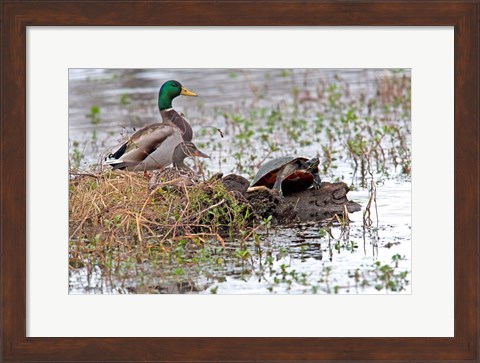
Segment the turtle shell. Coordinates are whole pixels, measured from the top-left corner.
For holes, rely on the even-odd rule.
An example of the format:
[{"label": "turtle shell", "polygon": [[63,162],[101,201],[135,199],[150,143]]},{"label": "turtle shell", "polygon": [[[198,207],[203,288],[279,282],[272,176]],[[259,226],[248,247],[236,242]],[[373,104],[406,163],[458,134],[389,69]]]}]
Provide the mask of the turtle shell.
[{"label": "turtle shell", "polygon": [[[302,157],[283,156],[273,159],[263,164],[257,173],[252,183],[252,186],[264,186],[268,188],[273,188],[277,175],[280,169],[289,164],[299,161],[303,163],[310,159]],[[314,182],[314,177],[312,173],[302,170],[298,170],[285,178],[282,183],[282,192],[287,193],[308,189]]]}]

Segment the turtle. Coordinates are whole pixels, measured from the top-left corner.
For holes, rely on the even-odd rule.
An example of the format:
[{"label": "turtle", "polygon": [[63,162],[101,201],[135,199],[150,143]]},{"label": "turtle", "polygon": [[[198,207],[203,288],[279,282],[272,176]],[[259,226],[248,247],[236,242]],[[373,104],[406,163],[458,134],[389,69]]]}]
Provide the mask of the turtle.
[{"label": "turtle", "polygon": [[313,158],[309,159],[304,157],[288,156],[283,156],[271,160],[263,164],[257,173],[251,185],[252,187],[259,186],[263,186],[278,191],[280,195],[302,191],[307,189],[312,186],[317,189],[321,186],[321,180],[319,174],[319,158]]}]

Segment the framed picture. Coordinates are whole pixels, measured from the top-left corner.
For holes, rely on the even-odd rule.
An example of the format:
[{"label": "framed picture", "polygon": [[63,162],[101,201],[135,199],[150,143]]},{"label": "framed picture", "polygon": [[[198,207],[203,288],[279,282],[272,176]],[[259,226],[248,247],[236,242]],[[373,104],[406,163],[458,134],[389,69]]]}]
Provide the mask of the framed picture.
[{"label": "framed picture", "polygon": [[[2,41],[1,208],[3,361],[54,361],[278,361],[293,360],[478,361],[478,88],[478,1],[443,2],[222,2],[7,2],[2,3]],[[243,217],[248,214],[237,201],[265,192],[278,205],[292,202],[290,212],[268,209],[258,226],[312,217],[308,208],[296,208],[304,197],[338,193],[344,184],[351,201],[318,225],[264,236]],[[183,177],[194,169],[209,198],[196,193]],[[174,133],[151,147],[141,139],[159,130]],[[234,229],[240,230],[253,247],[229,245]],[[176,137],[175,150],[163,164],[163,142]],[[165,221],[144,216],[151,204],[169,218]],[[116,243],[126,236],[112,235],[121,230],[135,234],[133,243]],[[197,199],[197,210],[181,209],[176,215],[174,203],[191,206]],[[120,203],[98,202],[102,191]],[[159,118],[157,108],[165,124],[144,128]],[[133,193],[115,195],[120,185]],[[192,118],[193,140],[185,116]],[[226,179],[215,172],[236,173]],[[230,212],[215,213],[227,204]],[[245,186],[249,192],[228,190]],[[167,114],[174,112],[181,125]]]}]

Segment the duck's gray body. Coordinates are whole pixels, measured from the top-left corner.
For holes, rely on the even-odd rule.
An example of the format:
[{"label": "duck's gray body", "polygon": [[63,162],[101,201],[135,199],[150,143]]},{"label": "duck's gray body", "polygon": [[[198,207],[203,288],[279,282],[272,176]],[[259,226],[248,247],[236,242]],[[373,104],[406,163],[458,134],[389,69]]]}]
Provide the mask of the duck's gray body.
[{"label": "duck's gray body", "polygon": [[115,169],[122,169],[132,171],[142,171],[160,169],[172,164],[174,150],[183,140],[180,130],[176,127],[164,124],[153,124],[144,127],[132,135],[129,140],[125,143],[114,153],[107,158],[106,163],[110,165]]}]

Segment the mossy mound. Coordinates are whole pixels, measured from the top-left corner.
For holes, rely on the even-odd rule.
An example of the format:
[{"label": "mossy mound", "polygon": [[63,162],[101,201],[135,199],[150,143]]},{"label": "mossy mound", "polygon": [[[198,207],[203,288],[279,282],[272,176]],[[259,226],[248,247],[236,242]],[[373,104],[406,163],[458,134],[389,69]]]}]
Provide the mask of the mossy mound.
[{"label": "mossy mound", "polygon": [[234,193],[229,192],[219,180],[200,181],[180,175],[164,174],[159,175],[153,188],[148,178],[142,174],[117,171],[108,171],[98,174],[84,174],[71,179],[69,183],[69,224],[71,240],[100,238],[114,244],[126,240],[141,242],[147,241],[160,243],[169,240],[188,238],[209,237],[223,242],[222,236],[232,235],[248,228],[252,214],[248,206],[238,200]]}]

